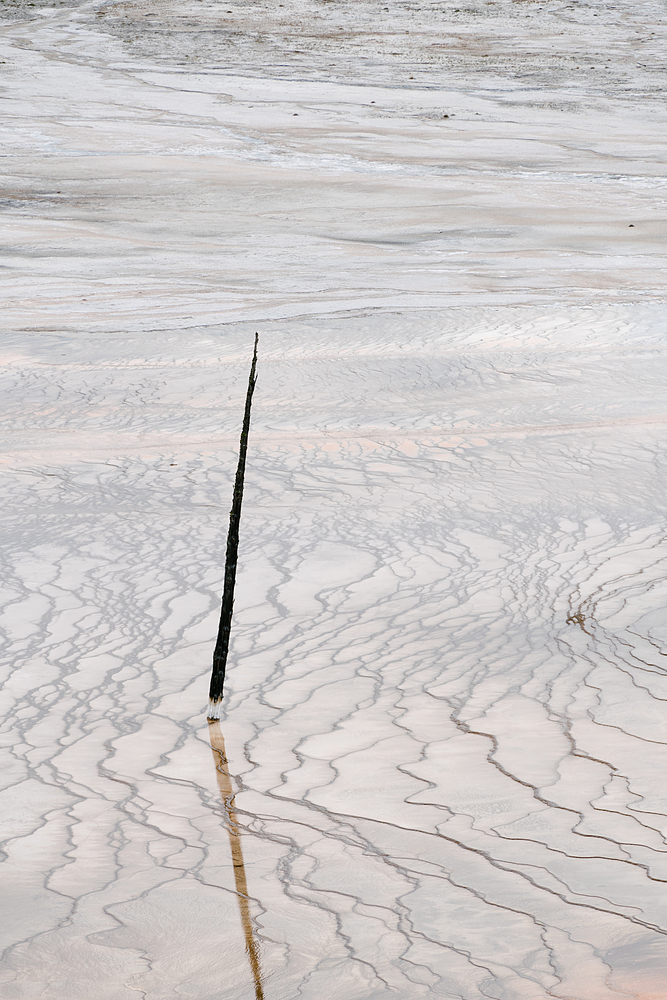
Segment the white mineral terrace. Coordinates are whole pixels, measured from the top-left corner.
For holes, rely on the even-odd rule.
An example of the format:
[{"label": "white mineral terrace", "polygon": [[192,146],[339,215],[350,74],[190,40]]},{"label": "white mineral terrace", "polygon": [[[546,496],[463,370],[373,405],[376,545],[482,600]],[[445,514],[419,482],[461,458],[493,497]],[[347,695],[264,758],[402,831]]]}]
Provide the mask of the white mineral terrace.
[{"label": "white mineral terrace", "polygon": [[[1,0],[0,9],[3,432],[2,505],[4,667],[1,694],[2,1000],[666,1000],[667,982],[667,396],[665,4],[634,0],[167,0]],[[254,332],[259,341],[231,650],[220,722],[206,723],[208,681],[220,607],[228,519]]]}]

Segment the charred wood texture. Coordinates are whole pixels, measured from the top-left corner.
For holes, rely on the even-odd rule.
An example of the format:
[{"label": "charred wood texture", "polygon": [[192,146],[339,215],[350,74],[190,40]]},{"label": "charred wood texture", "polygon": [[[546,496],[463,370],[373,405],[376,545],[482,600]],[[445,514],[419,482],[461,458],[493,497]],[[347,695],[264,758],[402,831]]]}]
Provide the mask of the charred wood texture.
[{"label": "charred wood texture", "polygon": [[243,495],[247,450],[253,394],[256,382],[258,335],[255,334],[254,352],[249,377],[240,442],[238,464],[236,473],[227,540],[224,583],[218,634],[213,656],[213,664],[210,685],[208,719],[219,719],[224,686],[227,659],[229,650],[238,557],[239,533]]}]

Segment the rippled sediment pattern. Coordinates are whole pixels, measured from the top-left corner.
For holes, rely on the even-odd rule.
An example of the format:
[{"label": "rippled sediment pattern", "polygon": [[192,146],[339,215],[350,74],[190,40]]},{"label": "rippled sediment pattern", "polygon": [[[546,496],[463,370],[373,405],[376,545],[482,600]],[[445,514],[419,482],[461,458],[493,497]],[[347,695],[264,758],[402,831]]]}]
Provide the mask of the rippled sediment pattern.
[{"label": "rippled sediment pattern", "polygon": [[[664,15],[656,5],[515,3],[436,5],[136,3],[26,5],[5,4],[0,38],[7,131],[4,184],[2,481],[5,645],[2,689],[3,999],[292,1000],[446,997],[467,1000],[667,998],[666,791],[667,605],[665,348],[661,76]],[[240,422],[255,329],[260,331],[260,361],[246,476],[232,653],[222,723],[207,726],[205,712]]]}]

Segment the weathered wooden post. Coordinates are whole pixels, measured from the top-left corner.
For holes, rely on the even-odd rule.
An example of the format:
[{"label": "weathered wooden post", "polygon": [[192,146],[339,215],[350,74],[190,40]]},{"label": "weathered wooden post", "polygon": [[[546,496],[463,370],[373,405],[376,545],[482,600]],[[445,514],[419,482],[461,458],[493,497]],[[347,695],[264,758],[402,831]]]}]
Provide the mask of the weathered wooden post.
[{"label": "weathered wooden post", "polygon": [[208,718],[212,720],[220,720],[226,665],[229,647],[238,556],[239,530],[242,504],[246,459],[252,401],[256,380],[258,337],[256,332],[253,357],[250,371],[240,443],[238,464],[236,474],[227,541],[224,582],[219,629],[213,656],[213,663],[209,694]]}]

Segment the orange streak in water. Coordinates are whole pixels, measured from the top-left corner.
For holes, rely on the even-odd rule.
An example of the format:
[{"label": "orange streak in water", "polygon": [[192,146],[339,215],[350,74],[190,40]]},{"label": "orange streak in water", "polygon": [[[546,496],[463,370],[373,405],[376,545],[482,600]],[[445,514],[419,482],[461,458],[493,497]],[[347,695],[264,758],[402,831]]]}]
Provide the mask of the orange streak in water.
[{"label": "orange streak in water", "polygon": [[253,978],[255,991],[255,1000],[264,1000],[258,944],[255,939],[252,918],[250,912],[246,875],[239,830],[234,805],[234,796],[225,748],[224,738],[218,721],[210,721],[209,726],[210,741],[216,768],[216,778],[227,817],[227,827],[229,836],[235,883],[246,949]]}]

